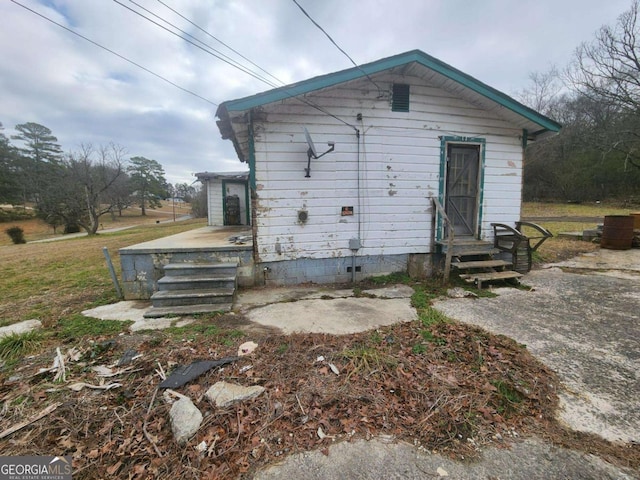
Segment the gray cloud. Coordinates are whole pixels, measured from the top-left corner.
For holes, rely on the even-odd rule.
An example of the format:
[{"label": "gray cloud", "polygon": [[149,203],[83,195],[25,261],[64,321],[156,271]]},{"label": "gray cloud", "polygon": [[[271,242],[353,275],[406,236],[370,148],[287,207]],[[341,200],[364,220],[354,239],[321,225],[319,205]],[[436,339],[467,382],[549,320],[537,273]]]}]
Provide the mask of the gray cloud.
[{"label": "gray cloud", "polygon": [[[7,0],[0,4],[0,119],[9,135],[16,124],[34,121],[50,127],[66,151],[76,149],[80,143],[104,144],[111,141],[126,147],[132,156],[139,155],[155,159],[164,166],[169,181],[193,182],[192,172],[240,169],[230,142],[221,140],[214,119],[215,106],[181,91],[130,64],[45,21]],[[299,0],[304,7],[359,64],[413,49],[420,49],[509,94],[524,87],[530,72],[546,70],[551,64],[565,66],[578,43],[589,40],[602,24],[610,24],[631,5],[629,0],[540,0],[536,2],[445,0]],[[117,52],[177,84],[216,103],[264,91],[270,87],[156,27],[112,1],[18,0],[31,8]],[[351,67],[351,63],[307,20],[291,0],[240,1],[166,0],[173,8],[287,83]],[[227,54],[232,53],[153,0],[135,1]],[[136,8],[132,2],[121,0],[127,7]]]}]

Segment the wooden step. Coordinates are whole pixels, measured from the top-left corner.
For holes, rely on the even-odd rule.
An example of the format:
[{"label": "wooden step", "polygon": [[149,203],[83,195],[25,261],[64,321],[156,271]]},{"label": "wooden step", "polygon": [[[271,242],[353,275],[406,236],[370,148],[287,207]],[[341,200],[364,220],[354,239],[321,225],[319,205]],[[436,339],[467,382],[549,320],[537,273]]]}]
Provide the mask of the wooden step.
[{"label": "wooden step", "polygon": [[460,270],[464,270],[486,268],[501,268],[510,267],[513,263],[502,260],[482,260],[478,261],[458,261],[452,262],[451,266]]},{"label": "wooden step", "polygon": [[470,274],[466,274],[460,275],[460,279],[461,278],[470,283],[476,283],[478,288],[481,288],[483,282],[501,280],[516,279],[524,276],[523,274],[518,272],[512,271],[501,271],[499,272],[475,273]]},{"label": "wooden step", "polygon": [[499,254],[500,250],[492,248],[483,250],[475,250],[471,249],[467,250],[463,250],[459,252],[454,249],[452,256],[456,257],[483,256]]}]

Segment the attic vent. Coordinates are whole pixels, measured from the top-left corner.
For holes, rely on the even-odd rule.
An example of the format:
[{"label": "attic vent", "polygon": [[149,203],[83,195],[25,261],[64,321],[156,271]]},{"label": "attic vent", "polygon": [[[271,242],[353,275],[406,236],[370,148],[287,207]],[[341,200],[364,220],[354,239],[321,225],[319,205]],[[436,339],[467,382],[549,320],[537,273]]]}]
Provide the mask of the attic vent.
[{"label": "attic vent", "polygon": [[393,84],[392,99],[392,111],[397,112],[409,112],[410,100],[410,85],[406,84]]}]

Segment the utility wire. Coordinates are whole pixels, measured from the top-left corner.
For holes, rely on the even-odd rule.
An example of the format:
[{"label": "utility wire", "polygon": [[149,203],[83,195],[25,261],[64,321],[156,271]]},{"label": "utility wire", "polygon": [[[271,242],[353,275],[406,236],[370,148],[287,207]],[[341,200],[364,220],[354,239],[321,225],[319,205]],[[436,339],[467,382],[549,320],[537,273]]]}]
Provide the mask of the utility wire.
[{"label": "utility wire", "polygon": [[219,105],[173,82],[162,76],[139,64],[108,48],[71,29],[34,10],[22,4],[15,0],[10,0],[15,4],[25,9],[47,21],[73,34],[98,47],[137,67],[175,87],[208,103],[215,106]]},{"label": "utility wire", "polygon": [[120,2],[119,0],[112,0],[117,4],[137,15],[152,23],[160,28],[190,44],[210,55],[224,62],[257,79],[266,83],[272,87],[276,87],[276,85],[261,77],[257,74],[246,68],[238,64],[230,62],[218,54],[182,36],[157,22],[141,13]]},{"label": "utility wire", "polygon": [[[158,19],[207,48],[227,59],[227,63],[232,63],[237,68],[244,72],[248,71],[249,69],[245,67],[235,60],[197,38],[165,19],[132,0],[129,1],[134,4],[134,5]],[[253,72],[264,82],[273,87],[277,87],[277,86],[258,73]]]},{"label": "utility wire", "polygon": [[[256,79],[261,81],[273,88],[278,88],[277,85],[234,61],[229,61],[186,38],[174,32],[150,18],[120,2],[119,0],[112,0],[117,4],[141,17],[173,35],[189,43],[203,51],[251,76]],[[308,105],[350,127],[357,131],[356,127],[305,98],[292,94],[284,87],[279,87],[290,97]],[[152,12],[148,12],[180,31],[183,31],[176,27],[161,17],[157,16]],[[139,6],[135,1],[129,0],[136,5]],[[195,40],[206,45],[196,38]],[[274,78],[272,74],[268,74]]]},{"label": "utility wire", "polygon": [[267,71],[233,48],[204,29],[186,17],[181,14],[173,8],[168,5],[161,0],[156,0],[161,4],[178,16],[189,23],[202,32],[206,35],[215,40],[252,65],[257,68],[270,77],[282,85],[285,85],[285,83]]},{"label": "utility wire", "polygon": [[298,7],[302,12],[320,31],[324,33],[327,38],[333,43],[335,47],[347,57],[355,67],[359,69],[367,78],[378,90],[378,92],[381,96],[382,91],[379,85],[378,86],[369,75],[348,55],[346,51],[341,48],[333,39],[306,11],[298,2],[297,0],[292,0]]}]

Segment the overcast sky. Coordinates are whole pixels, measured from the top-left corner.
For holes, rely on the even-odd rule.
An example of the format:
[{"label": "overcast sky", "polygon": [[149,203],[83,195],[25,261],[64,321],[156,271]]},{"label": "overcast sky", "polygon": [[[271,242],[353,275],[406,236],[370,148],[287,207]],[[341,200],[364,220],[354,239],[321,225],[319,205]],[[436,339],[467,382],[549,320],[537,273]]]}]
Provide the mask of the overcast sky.
[{"label": "overcast sky", "polygon": [[[155,159],[164,167],[168,182],[194,182],[194,172],[243,170],[229,141],[221,140],[215,121],[216,104],[264,91],[270,87],[147,21],[113,0],[15,0],[28,7],[203,98],[190,95],[151,74],[49,22],[9,0],[0,0],[0,118],[6,135],[14,135],[14,125],[33,121],[49,127],[66,152],[77,149],[81,143],[97,146],[113,142],[126,148],[129,155]],[[614,24],[618,16],[631,6],[630,0],[297,0],[357,63],[365,63],[414,49],[421,50],[510,95],[527,86],[529,72],[546,71],[552,63],[564,68],[578,43],[590,40],[602,24]],[[168,6],[287,84],[353,66],[303,14],[292,0],[134,0],[117,0],[124,5],[160,22],[139,5],[253,69],[257,69],[171,11]]]}]

